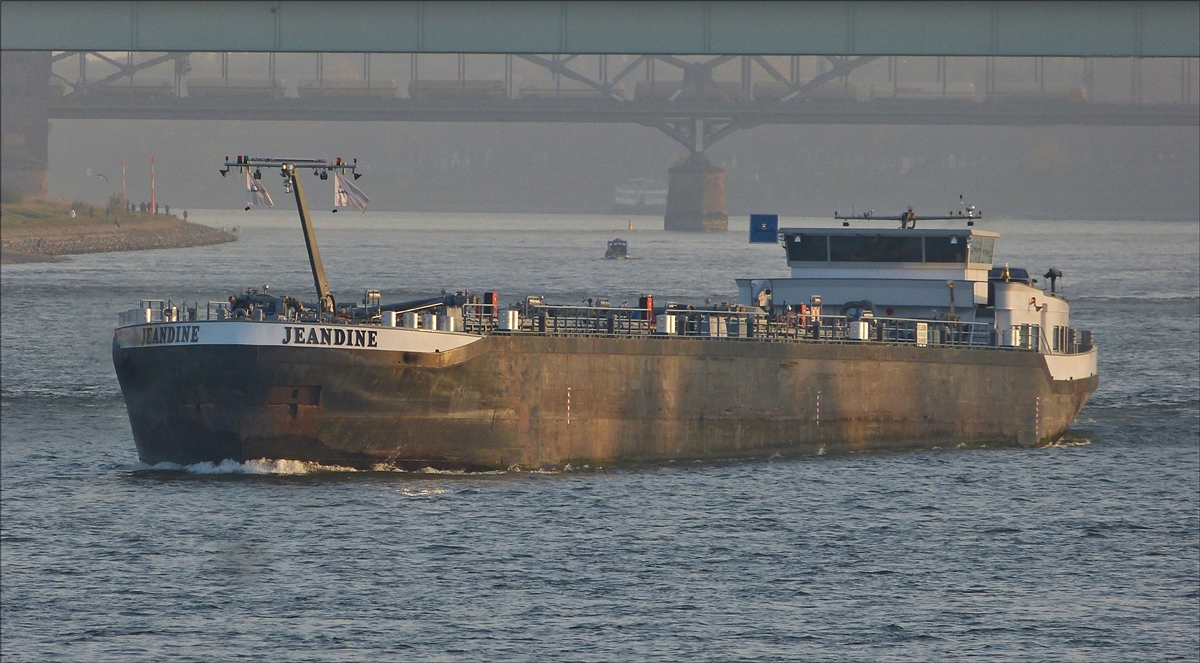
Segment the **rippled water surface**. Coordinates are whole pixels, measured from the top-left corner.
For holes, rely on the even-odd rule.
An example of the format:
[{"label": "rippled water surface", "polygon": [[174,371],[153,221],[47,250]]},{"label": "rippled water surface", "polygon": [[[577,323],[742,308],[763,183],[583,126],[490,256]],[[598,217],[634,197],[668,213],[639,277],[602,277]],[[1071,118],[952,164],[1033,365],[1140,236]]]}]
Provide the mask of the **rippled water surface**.
[{"label": "rippled water surface", "polygon": [[[1196,223],[989,222],[982,227],[1002,232],[997,260],[1038,273],[1061,268],[1077,327],[1096,330],[1102,384],[1063,442],[1051,448],[848,455],[754,462],[678,463],[631,469],[473,475],[353,472],[278,461],[152,469],[139,464],[111,364],[110,343],[118,312],[149,296],[204,302],[253,285],[309,297],[311,281],[294,215],[275,213],[193,212],[193,221],[241,229],[241,242],[216,247],[72,257],[58,264],[5,265],[1,276],[0,652],[5,660],[377,660],[381,659],[1196,660],[1200,654],[1200,230]],[[374,286],[392,301],[450,290],[500,290],[504,303],[529,293],[564,302],[605,295],[618,304],[650,291],[659,301],[732,300],[735,277],[787,275],[779,247],[746,244],[745,226],[723,235],[664,234],[660,222],[603,216],[318,214],[318,230],[331,283],[345,301]],[[630,261],[603,261],[604,243],[617,235],[630,241]]]}]

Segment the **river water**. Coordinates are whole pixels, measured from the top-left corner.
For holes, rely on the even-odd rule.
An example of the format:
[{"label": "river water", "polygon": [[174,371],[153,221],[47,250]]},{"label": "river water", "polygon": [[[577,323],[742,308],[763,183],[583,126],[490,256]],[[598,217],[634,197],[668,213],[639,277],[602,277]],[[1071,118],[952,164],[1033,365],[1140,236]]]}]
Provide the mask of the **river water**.
[{"label": "river water", "polygon": [[[269,282],[273,291],[311,298],[311,281],[294,212],[193,212],[190,220],[239,229],[238,243],[199,248],[75,256],[56,264],[5,265],[1,275],[0,651],[5,660],[458,660],[776,659],[791,660],[1196,660],[1200,655],[1200,224],[989,221],[981,226],[1001,232],[996,259],[1037,273],[1061,268],[1077,327],[1096,331],[1102,384],[1060,445],[1034,450],[992,449],[658,465],[640,468],[552,474],[517,472],[476,475],[348,472],[288,463],[152,468],[139,464],[111,362],[110,343],[118,312],[149,296],[201,302]],[[606,295],[615,305],[652,292],[658,302],[733,299],[733,278],[787,275],[780,248],[746,243],[745,217],[726,235],[667,234],[656,219],[595,216],[341,214],[316,215],[325,264],[338,300],[350,301],[377,287],[389,302],[455,290],[499,290],[504,304],[534,293],[562,303]],[[617,236],[629,240],[631,261],[605,261],[605,241]]]}]

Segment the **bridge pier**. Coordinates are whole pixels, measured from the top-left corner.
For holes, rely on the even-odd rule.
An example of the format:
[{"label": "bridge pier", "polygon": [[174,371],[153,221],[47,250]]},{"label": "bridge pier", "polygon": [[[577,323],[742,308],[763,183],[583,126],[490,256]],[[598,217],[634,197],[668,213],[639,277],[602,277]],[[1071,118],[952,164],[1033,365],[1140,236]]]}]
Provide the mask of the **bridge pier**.
[{"label": "bridge pier", "polygon": [[6,189],[30,196],[46,197],[48,189],[48,109],[51,69],[51,53],[44,51],[3,51],[0,56],[0,132],[3,136],[3,146],[0,152],[0,184]]},{"label": "bridge pier", "polygon": [[[711,164],[703,153],[707,148],[736,129],[738,125],[736,118],[713,116],[665,116],[653,126],[689,149],[690,155],[685,162],[669,169],[669,180],[664,229],[669,231],[724,232],[728,230],[728,218],[726,212],[724,170]],[[701,74],[693,74],[693,78],[700,78],[695,87],[702,92],[705,84]],[[711,76],[711,70],[703,70],[702,74]],[[686,89],[681,88],[676,97]]]},{"label": "bridge pier", "polygon": [[669,169],[669,178],[667,204],[663,228],[668,231],[723,232],[728,231],[728,218],[726,212],[724,170],[711,164],[701,152],[692,154],[684,163]]}]

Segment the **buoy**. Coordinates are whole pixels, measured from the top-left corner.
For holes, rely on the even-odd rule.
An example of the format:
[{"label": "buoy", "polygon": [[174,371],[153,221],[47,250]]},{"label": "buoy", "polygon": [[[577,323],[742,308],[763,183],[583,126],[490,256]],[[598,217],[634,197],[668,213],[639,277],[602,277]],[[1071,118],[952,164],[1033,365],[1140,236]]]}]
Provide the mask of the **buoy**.
[{"label": "buoy", "polygon": [[630,218],[628,222],[628,228],[629,230],[633,230],[634,228],[632,219]]}]

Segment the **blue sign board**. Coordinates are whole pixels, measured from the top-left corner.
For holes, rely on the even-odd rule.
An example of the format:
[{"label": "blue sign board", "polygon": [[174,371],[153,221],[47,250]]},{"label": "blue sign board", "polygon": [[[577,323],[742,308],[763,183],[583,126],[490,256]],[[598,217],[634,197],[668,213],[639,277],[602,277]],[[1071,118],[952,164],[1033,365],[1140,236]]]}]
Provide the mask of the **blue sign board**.
[{"label": "blue sign board", "polygon": [[749,243],[776,243],[778,231],[778,215],[774,214],[753,214],[750,216]]}]

